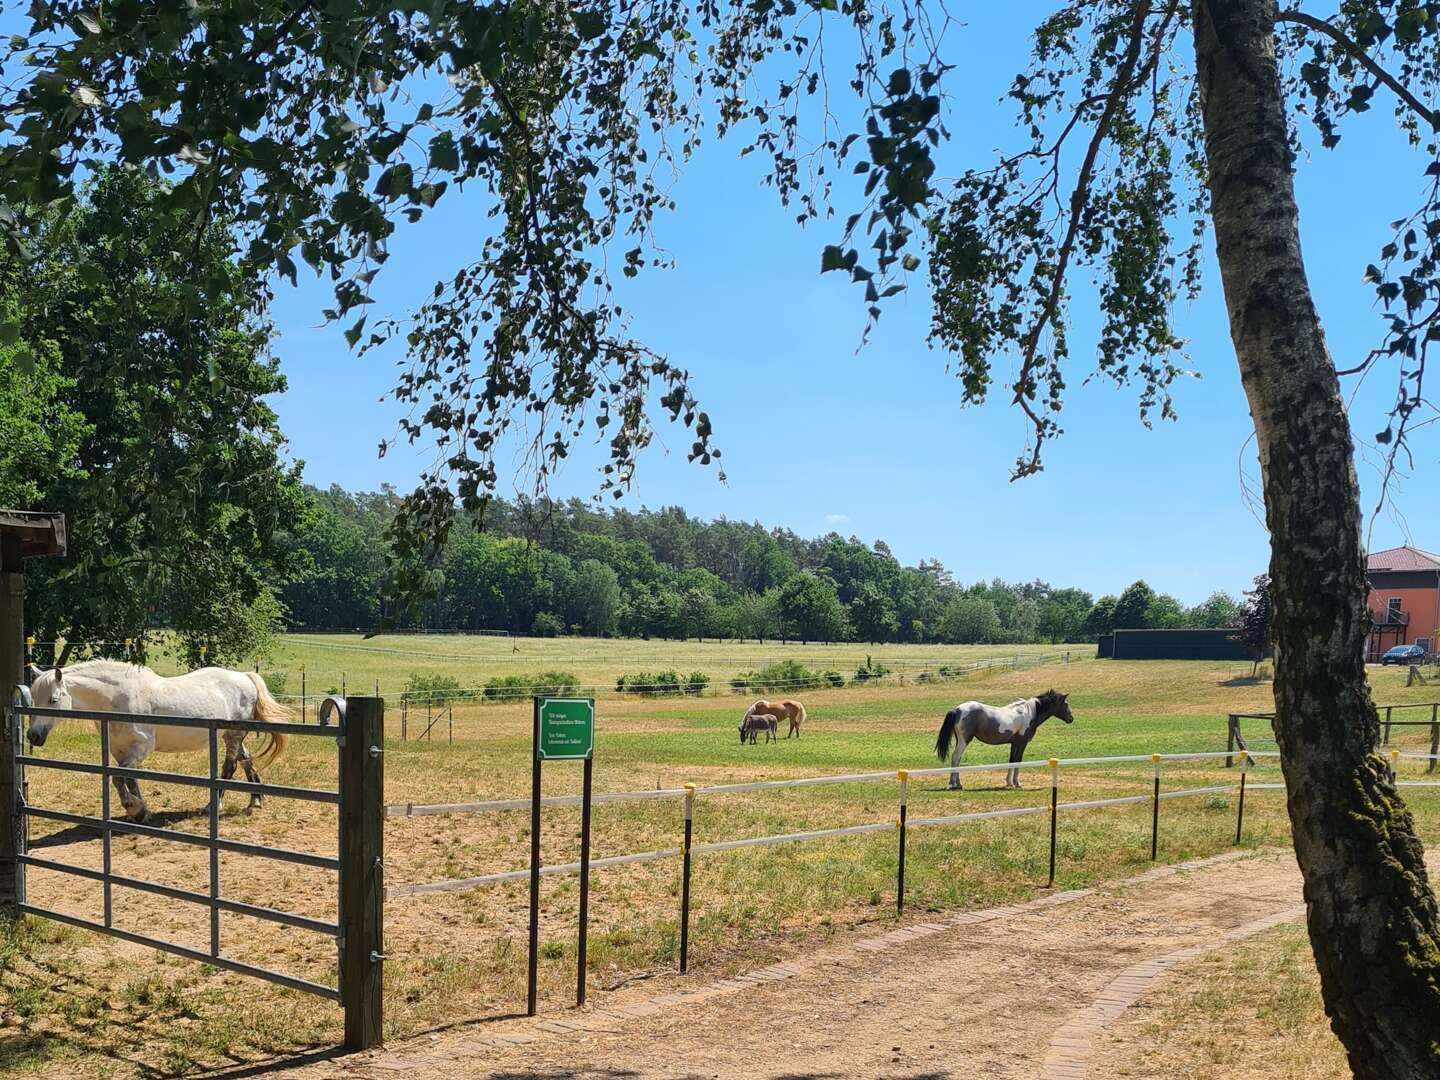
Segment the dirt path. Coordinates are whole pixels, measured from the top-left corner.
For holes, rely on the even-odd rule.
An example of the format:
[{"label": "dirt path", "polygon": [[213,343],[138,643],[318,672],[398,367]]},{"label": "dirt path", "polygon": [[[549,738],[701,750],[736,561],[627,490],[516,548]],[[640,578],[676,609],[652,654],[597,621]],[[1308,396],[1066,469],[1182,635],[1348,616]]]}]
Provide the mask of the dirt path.
[{"label": "dirt path", "polygon": [[1300,877],[1288,852],[1244,857],[1225,856],[1157,870],[1120,884],[1044,897],[1023,905],[941,917],[722,982],[695,982],[684,991],[649,997],[640,989],[593,995],[593,1007],[537,1019],[495,1021],[413,1039],[380,1052],[266,1072],[307,1078],[433,1076],[502,1080],[574,1077],[590,1080],[782,1080],[1084,1077],[1090,1037],[1138,996],[1136,978],[1161,976],[1174,956],[1222,946],[1261,926],[1299,916]]}]

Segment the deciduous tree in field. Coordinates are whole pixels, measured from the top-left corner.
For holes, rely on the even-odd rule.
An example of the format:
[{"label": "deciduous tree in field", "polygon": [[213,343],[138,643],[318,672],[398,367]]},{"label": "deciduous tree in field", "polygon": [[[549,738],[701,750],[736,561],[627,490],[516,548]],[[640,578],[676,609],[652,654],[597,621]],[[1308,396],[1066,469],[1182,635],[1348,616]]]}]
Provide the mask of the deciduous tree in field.
[{"label": "deciduous tree in field", "polygon": [[1237,612],[1236,631],[1231,637],[1245,646],[1252,656],[1252,678],[1258,669],[1259,663],[1271,645],[1272,627],[1272,608],[1270,590],[1270,581],[1268,575],[1258,575],[1254,580],[1252,589],[1245,592],[1245,600]]},{"label": "deciduous tree in field", "polygon": [[[93,641],[145,640],[147,632],[163,626],[176,631],[184,657],[249,664],[281,625],[274,593],[290,571],[289,535],[305,510],[296,466],[285,462],[277,416],[264,399],[286,388],[276,360],[269,352],[270,326],[253,307],[251,271],[235,261],[234,238],[219,226],[198,236],[188,215],[167,204],[163,185],[125,170],[108,169],[91,178],[78,200],[45,209],[18,234],[26,249],[0,254],[0,384],[5,434],[0,440],[0,483],[9,504],[67,514],[70,552],[65,560],[32,560],[26,567],[28,626],[41,641],[66,640],[60,660]],[[186,300],[198,294],[191,275],[201,275],[212,289],[203,309]]]},{"label": "deciduous tree in field", "polygon": [[[1365,583],[1351,428],[1305,273],[1293,173],[1302,120],[1333,146],[1350,114],[1393,101],[1420,191],[1363,273],[1391,320],[1367,367],[1385,360],[1398,368],[1396,407],[1380,442],[1399,449],[1420,403],[1423,368],[1440,319],[1440,165],[1436,152],[1440,17],[1418,0],[1349,0],[1319,14],[1262,0],[1110,0],[1059,4],[1036,32],[1032,66],[1011,85],[1019,145],[941,185],[934,177],[943,136],[938,5],[847,0],[597,3],[536,0],[457,5],[341,0],[314,6],[281,1],[106,5],[35,3],[6,70],[22,71],[0,93],[0,218],[66,196],[88,161],[120,158],[174,178],[167,198],[201,230],[232,218],[248,238],[247,260],[293,279],[298,258],[330,274],[351,342],[364,348],[402,334],[415,363],[396,392],[417,410],[407,430],[439,439],[437,468],[395,521],[402,556],[443,546],[456,501],[477,508],[496,483],[495,447],[523,427],[542,471],[561,460],[576,433],[599,429],[611,442],[606,484],[625,485],[648,438],[650,397],[695,432],[690,456],[708,465],[719,456],[685,370],[631,338],[607,288],[609,265],[634,275],[664,256],[650,242],[655,212],[670,201],[655,179],[701,138],[707,116],[723,131],[741,129],[802,221],[823,214],[836,172],[862,174],[865,192],[819,260],[862,288],[872,319],[926,255],[935,300],[933,341],[955,353],[966,399],[979,402],[1014,363],[1005,391],[1034,427],[1015,472],[1033,474],[1055,435],[1069,357],[1067,304],[1095,288],[1102,316],[1097,368],[1118,382],[1138,384],[1142,415],[1172,415],[1171,386],[1186,366],[1170,312],[1198,286],[1201,245],[1213,234],[1236,354],[1255,426],[1272,552],[1276,720],[1294,838],[1326,1007],[1359,1077],[1428,1077],[1440,1071],[1440,923],[1413,822],[1374,752],[1377,724],[1364,675]],[[412,322],[362,316],[396,224],[418,218],[462,182],[489,193],[491,217]],[[843,31],[859,44],[845,78],[859,96],[861,119],[849,133],[831,108],[842,83],[823,72],[826,37]],[[425,563],[414,559],[395,585],[416,592]],[[827,121],[804,145],[812,101]]]}]

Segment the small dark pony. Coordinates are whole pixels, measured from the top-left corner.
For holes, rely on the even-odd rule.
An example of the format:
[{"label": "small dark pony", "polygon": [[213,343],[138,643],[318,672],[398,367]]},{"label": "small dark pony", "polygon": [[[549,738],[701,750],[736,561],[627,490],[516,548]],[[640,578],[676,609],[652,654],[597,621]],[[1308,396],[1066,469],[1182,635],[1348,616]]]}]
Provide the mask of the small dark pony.
[{"label": "small dark pony", "polygon": [[[963,703],[948,711],[939,730],[935,750],[942,763],[949,755],[952,769],[957,769],[967,744],[973,739],[992,745],[1009,744],[1011,764],[1020,762],[1028,745],[1042,723],[1051,716],[1057,716],[1067,724],[1074,721],[1066,696],[1052,689],[1037,697],[1019,700],[1009,705],[997,707],[973,701]],[[1006,776],[1006,787],[1020,788],[1019,769],[1010,769]],[[957,770],[951,773],[949,787],[953,790],[961,790],[960,776]]]},{"label": "small dark pony", "polygon": [[739,728],[740,742],[743,746],[747,741],[752,745],[756,744],[758,734],[764,731],[766,743],[779,740],[777,732],[778,726],[777,719],[772,715],[747,715],[741,721]]}]

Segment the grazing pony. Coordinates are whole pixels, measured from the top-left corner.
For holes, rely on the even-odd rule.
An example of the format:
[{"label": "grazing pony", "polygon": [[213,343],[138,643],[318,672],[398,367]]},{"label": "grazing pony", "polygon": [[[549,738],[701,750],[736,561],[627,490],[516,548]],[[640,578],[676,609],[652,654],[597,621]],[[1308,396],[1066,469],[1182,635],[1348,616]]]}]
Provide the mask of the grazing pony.
[{"label": "grazing pony", "polygon": [[[41,672],[32,680],[31,691],[35,706],[103,712],[185,716],[277,723],[289,720],[291,712],[272,698],[260,674],[209,667],[171,678],[162,677],[146,667],[121,661],[94,660]],[[110,752],[118,766],[137,769],[151,753],[188,752],[206,749],[210,740],[206,728],[108,721]],[[244,744],[249,731],[221,729],[225,752],[222,778],[231,779],[239,762],[251,784],[262,783],[256,765],[276,760],[283,751],[287,736],[282,732],[266,732],[267,743],[253,757]],[[143,822],[150,816],[135,779],[116,776],[112,778],[129,820]],[[31,746],[42,747],[58,717],[32,716],[26,734]],[[263,803],[260,793],[252,792],[247,812]]]},{"label": "grazing pony", "polygon": [[764,715],[751,715],[747,713],[742,719],[739,726],[740,744],[744,745],[747,741],[752,745],[756,744],[758,733],[765,732],[765,742],[778,741],[777,728],[777,722],[774,716]]},{"label": "grazing pony", "polygon": [[755,702],[747,711],[745,715],[746,719],[756,716],[771,716],[777,723],[783,719],[788,719],[789,725],[786,738],[800,737],[801,725],[806,718],[806,710],[799,701],[789,699],[773,702],[763,699]]},{"label": "grazing pony", "polygon": [[[940,727],[936,743],[936,755],[942,762],[950,755],[952,769],[957,769],[967,745],[973,738],[992,745],[1009,744],[1011,764],[1021,762],[1027,746],[1042,723],[1051,716],[1057,716],[1067,724],[1074,721],[1066,696],[1051,689],[1037,697],[1019,700],[1007,706],[997,707],[973,701],[963,703],[948,711]],[[1019,769],[1009,769],[1006,775],[1006,787],[1020,788]],[[949,789],[961,790],[960,776],[957,771],[950,774]]]}]

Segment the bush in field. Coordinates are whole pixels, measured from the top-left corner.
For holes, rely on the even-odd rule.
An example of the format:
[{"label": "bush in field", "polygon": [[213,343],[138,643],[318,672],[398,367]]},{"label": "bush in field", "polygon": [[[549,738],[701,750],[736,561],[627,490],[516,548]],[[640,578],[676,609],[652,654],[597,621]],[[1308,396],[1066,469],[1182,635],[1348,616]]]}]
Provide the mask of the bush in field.
[{"label": "bush in field", "polygon": [[840,673],[833,670],[828,670],[823,673],[823,678],[830,688],[843,688],[845,685],[845,677]]},{"label": "bush in field", "polygon": [[426,701],[439,705],[473,699],[476,695],[472,690],[462,690],[458,681],[454,676],[437,672],[412,672],[407,681],[404,692],[406,696],[413,700]]},{"label": "bush in field", "polygon": [[710,677],[702,672],[695,671],[684,677],[672,669],[658,673],[640,672],[620,676],[616,681],[617,693],[651,697],[688,695],[699,696],[710,681]]},{"label": "bush in field", "polygon": [[618,693],[652,697],[669,696],[679,696],[682,692],[680,678],[674,670],[655,673],[649,672],[638,672],[620,676],[616,681],[616,689]]},{"label": "bush in field", "polygon": [[758,671],[743,672],[730,680],[730,684],[735,693],[756,692],[789,692],[817,688],[827,683],[828,676],[814,671],[793,660],[786,660],[769,665]]},{"label": "bush in field", "polygon": [[890,673],[890,669],[881,663],[873,661],[871,657],[867,655],[865,663],[857,668],[854,678],[855,683],[860,684],[879,679]]},{"label": "bush in field", "polygon": [[555,637],[565,634],[565,624],[560,617],[550,612],[542,612],[535,616],[532,626],[532,633],[537,637]]},{"label": "bush in field", "polygon": [[286,695],[288,680],[288,673],[283,671],[265,672],[263,676],[267,688],[273,696],[279,697]]},{"label": "bush in field", "polygon": [[558,671],[549,671],[532,674],[519,674],[495,677],[487,681],[483,693],[487,701],[513,701],[535,696],[563,696],[576,694],[579,689],[579,677],[570,672]]}]

